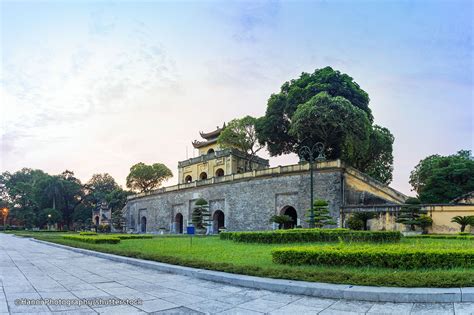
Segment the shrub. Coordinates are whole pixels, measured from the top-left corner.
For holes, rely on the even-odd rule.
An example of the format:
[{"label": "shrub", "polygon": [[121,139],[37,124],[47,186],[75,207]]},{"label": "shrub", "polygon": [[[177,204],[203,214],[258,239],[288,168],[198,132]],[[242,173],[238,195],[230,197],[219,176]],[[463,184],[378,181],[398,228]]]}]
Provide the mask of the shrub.
[{"label": "shrub", "polygon": [[85,232],[80,232],[79,235],[84,236],[90,236],[97,235],[97,232],[87,231],[83,231]]},{"label": "shrub", "polygon": [[112,230],[111,229],[110,225],[109,225],[102,224],[97,227],[98,232],[104,233],[108,233]]},{"label": "shrub", "polygon": [[474,267],[474,250],[470,249],[464,250],[453,250],[404,248],[372,246],[368,247],[360,247],[362,248],[346,247],[327,247],[323,248],[305,247],[300,247],[276,249],[272,251],[272,258],[275,263],[294,265],[313,265],[346,266],[363,267],[367,266],[385,268],[411,269],[420,268],[447,268],[462,267],[469,268]]},{"label": "shrub", "polygon": [[425,235],[416,235],[404,236],[407,238],[421,238],[440,239],[474,239],[474,235],[446,235],[428,234],[429,235],[423,234]]},{"label": "shrub", "polygon": [[421,221],[421,215],[427,214],[427,210],[422,209],[420,201],[416,198],[411,197],[406,200],[404,205],[400,209],[398,217],[396,220],[397,223],[401,223],[410,227],[410,231],[415,231],[415,227],[423,224]]},{"label": "shrub", "polygon": [[258,243],[281,243],[304,242],[338,242],[341,240],[345,242],[398,242],[401,238],[401,233],[397,231],[355,231],[344,229],[294,229],[292,230],[264,231],[265,232],[226,232],[220,233],[220,239],[227,240],[232,240],[237,242]]},{"label": "shrub", "polygon": [[86,236],[68,235],[64,235],[63,238],[64,239],[83,242],[88,243],[102,244],[105,243],[112,244],[116,244],[120,242],[120,238],[109,236]]},{"label": "shrub", "polygon": [[283,228],[285,224],[292,222],[293,222],[293,220],[290,216],[286,215],[273,215],[270,219],[270,223],[274,223],[278,224],[278,229],[282,229]]},{"label": "shrub", "polygon": [[118,238],[122,240],[139,239],[150,239],[154,237],[152,235],[138,234],[139,235],[133,234],[124,234],[122,235],[112,235],[110,236]]},{"label": "shrub", "polygon": [[[315,227],[321,228],[326,225],[335,225],[337,224],[333,219],[328,208],[328,202],[324,200],[320,199],[313,201],[313,205],[314,223]],[[311,224],[311,209],[307,209],[306,215],[308,218],[307,222]]]},{"label": "shrub", "polygon": [[347,221],[347,226],[352,230],[363,230],[364,228],[364,222],[360,219],[355,216],[351,216]]}]

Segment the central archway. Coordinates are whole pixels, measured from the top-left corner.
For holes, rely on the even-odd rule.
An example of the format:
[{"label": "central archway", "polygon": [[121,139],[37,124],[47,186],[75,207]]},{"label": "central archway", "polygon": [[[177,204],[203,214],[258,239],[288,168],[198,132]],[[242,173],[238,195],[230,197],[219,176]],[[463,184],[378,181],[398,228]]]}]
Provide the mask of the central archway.
[{"label": "central archway", "polygon": [[141,231],[142,233],[146,233],[146,228],[147,220],[145,216],[144,215],[141,219],[140,223],[141,227]]},{"label": "central archway", "polygon": [[225,217],[224,213],[220,210],[216,210],[213,215],[213,233],[219,233],[219,229],[225,227]]},{"label": "central archway", "polygon": [[177,213],[175,217],[176,233],[181,234],[183,233],[183,215],[181,213]]},{"label": "central archway", "polygon": [[224,170],[222,168],[218,168],[220,169],[217,169],[215,175],[217,176],[215,177],[220,177],[224,176]]},{"label": "central archway", "polygon": [[283,215],[287,215],[291,217],[292,219],[292,221],[284,224],[283,227],[284,229],[288,229],[295,228],[297,225],[297,213],[294,207],[290,206],[286,206],[281,210],[280,214]]},{"label": "central archway", "polygon": [[207,173],[206,172],[202,172],[199,176],[200,180],[204,180],[207,179]]}]

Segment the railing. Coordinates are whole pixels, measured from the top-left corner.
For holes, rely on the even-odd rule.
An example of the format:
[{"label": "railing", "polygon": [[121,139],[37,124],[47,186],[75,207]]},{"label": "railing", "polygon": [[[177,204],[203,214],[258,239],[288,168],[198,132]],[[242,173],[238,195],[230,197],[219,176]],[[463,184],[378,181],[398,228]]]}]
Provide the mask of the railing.
[{"label": "railing", "polygon": [[[230,148],[228,149],[220,150],[210,153],[206,154],[186,160],[178,162],[178,167],[184,167],[198,163],[209,161],[217,158],[226,157],[230,155],[241,157],[239,158],[249,159],[249,156],[245,153],[235,149]],[[259,164],[268,166],[270,161],[256,156],[252,158],[252,162]]]},{"label": "railing", "polygon": [[[189,183],[185,183],[161,188],[145,193],[141,193],[126,197],[130,200],[146,196],[159,194],[167,192],[190,188],[211,185],[217,183],[230,182],[250,178],[273,176],[281,174],[295,173],[307,171],[309,170],[309,163],[302,163],[298,164],[284,166],[280,166],[247,172],[227,175],[220,177],[215,177],[203,180],[200,180]],[[315,163],[315,169],[324,169],[341,168],[342,164],[340,160],[320,162]]]}]

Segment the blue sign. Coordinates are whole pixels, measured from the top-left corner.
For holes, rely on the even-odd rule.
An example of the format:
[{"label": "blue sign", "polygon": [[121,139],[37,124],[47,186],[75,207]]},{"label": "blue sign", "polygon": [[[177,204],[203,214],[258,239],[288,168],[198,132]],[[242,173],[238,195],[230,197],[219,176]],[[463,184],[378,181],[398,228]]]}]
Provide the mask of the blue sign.
[{"label": "blue sign", "polygon": [[187,234],[194,235],[195,233],[195,227],[193,226],[187,226]]}]

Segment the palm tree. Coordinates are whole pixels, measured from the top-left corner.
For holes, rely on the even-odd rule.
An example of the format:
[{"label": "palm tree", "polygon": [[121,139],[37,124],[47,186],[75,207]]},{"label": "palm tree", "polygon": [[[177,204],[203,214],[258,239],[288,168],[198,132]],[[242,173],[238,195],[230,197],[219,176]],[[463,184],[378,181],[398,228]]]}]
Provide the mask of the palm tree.
[{"label": "palm tree", "polygon": [[63,196],[62,193],[64,188],[61,179],[57,176],[53,176],[51,177],[50,177],[46,186],[44,190],[45,195],[50,199],[52,199],[52,209],[56,209],[56,204],[57,198],[61,198]]},{"label": "palm tree", "polygon": [[291,222],[293,222],[293,220],[290,216],[286,215],[275,215],[271,217],[270,222],[278,224],[278,229],[281,229],[285,227],[285,225]]},{"label": "palm tree", "polygon": [[461,232],[464,232],[466,226],[470,225],[474,225],[474,216],[456,216],[452,218],[451,222],[461,225]]}]

